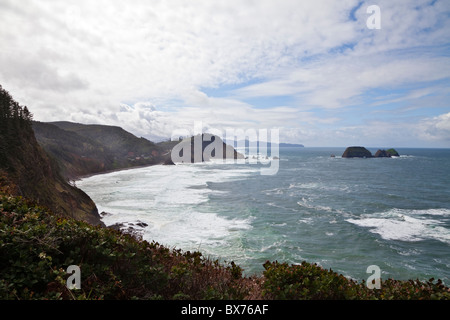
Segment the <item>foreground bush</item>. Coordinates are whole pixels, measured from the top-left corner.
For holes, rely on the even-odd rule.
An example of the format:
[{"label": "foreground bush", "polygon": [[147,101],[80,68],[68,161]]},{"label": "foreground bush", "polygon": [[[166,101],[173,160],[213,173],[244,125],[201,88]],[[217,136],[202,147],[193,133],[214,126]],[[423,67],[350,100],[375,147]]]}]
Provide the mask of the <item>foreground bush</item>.
[{"label": "foreground bush", "polygon": [[424,282],[417,280],[402,281],[389,279],[385,281],[381,281],[380,289],[369,289],[364,282],[359,283],[353,280],[347,278],[330,270],[324,269],[317,265],[304,262],[299,265],[289,265],[285,263],[273,262],[266,262],[264,265],[264,278],[263,293],[267,298],[283,300],[290,300],[294,299],[307,300],[327,300],[331,299],[336,300],[367,300],[371,299],[394,300],[411,300],[450,299],[450,289],[442,284],[441,279],[436,282],[432,279]]},{"label": "foreground bush", "polygon": [[[428,282],[387,280],[382,282],[381,290],[368,290],[364,283],[358,283],[334,272],[306,262],[299,265],[289,265],[285,263],[271,262],[264,264],[265,271],[262,277],[247,278],[242,276],[242,269],[234,264],[224,265],[203,257],[201,253],[169,249],[155,242],[150,243],[109,228],[95,227],[86,223],[58,216],[19,197],[6,196],[0,193],[0,299],[197,299],[235,299],[321,299],[450,299],[450,289],[439,280],[435,283],[432,278]],[[81,270],[81,289],[68,290],[65,282],[69,276],[66,272],[69,265],[78,265]]]},{"label": "foreground bush", "polygon": [[[155,242],[139,241],[131,236],[108,228],[94,227],[86,223],[56,216],[41,208],[28,203],[21,198],[2,196],[0,202],[0,299],[243,299],[247,293],[241,280],[241,269],[235,265],[221,266],[218,262],[203,258],[200,252],[181,252],[181,250],[171,250]],[[67,290],[66,285],[66,268],[71,265],[78,265],[81,270],[81,290]]]}]

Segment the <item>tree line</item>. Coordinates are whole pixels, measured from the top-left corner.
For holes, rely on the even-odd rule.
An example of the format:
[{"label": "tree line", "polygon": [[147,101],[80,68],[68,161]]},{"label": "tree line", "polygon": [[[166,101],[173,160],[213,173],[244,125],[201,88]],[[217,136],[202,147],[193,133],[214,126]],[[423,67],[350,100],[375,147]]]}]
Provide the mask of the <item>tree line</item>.
[{"label": "tree line", "polygon": [[0,85],[0,168],[8,168],[11,161],[10,157],[14,157],[14,151],[21,146],[23,142],[32,132],[32,115],[26,106],[22,106],[14,100],[10,93]]},{"label": "tree line", "polygon": [[13,98],[9,93],[9,92],[0,85],[0,123],[3,130],[5,125],[6,126],[11,123],[19,124],[23,122],[30,124],[32,120],[32,115],[26,106],[22,106],[17,102]]}]

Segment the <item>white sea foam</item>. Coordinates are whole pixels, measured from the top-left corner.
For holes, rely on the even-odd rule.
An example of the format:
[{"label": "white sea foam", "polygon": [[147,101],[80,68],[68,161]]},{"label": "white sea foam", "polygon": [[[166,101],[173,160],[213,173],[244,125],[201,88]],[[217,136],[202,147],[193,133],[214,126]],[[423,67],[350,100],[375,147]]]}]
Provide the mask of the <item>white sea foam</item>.
[{"label": "white sea foam", "polygon": [[311,201],[305,198],[302,198],[302,200],[297,202],[298,205],[305,208],[315,210],[330,212],[334,211],[333,210],[331,207],[327,206],[316,205],[309,202]]},{"label": "white sea foam", "polygon": [[302,218],[304,219],[299,219],[298,221],[299,223],[312,224],[314,223],[314,220],[311,218]]},{"label": "white sea foam", "polygon": [[432,239],[450,244],[450,230],[442,226],[443,222],[437,219],[430,219],[426,217],[427,215],[440,216],[448,216],[450,213],[450,209],[407,210],[409,209],[393,209],[386,212],[372,214],[370,215],[363,215],[358,219],[348,219],[347,221],[356,225],[369,228],[371,232],[379,234],[383,239],[390,240],[397,240],[414,242],[428,239]]},{"label": "white sea foam", "polygon": [[[245,178],[259,170],[248,168],[231,168],[217,169],[208,164],[192,164],[172,166],[154,166],[99,175],[84,179],[78,182],[78,186],[88,193],[97,205],[99,210],[111,213],[102,219],[107,226],[119,223],[134,222],[138,220],[149,225],[144,228],[143,238],[150,241],[155,240],[166,245],[175,246],[185,249],[196,249],[199,245],[206,246],[214,246],[224,241],[235,233],[251,229],[251,219],[230,219],[211,212],[202,212],[196,206],[208,201],[208,196],[213,193],[219,193],[208,188],[208,181],[220,182],[233,181]],[[207,165],[209,170],[204,170]]]}]

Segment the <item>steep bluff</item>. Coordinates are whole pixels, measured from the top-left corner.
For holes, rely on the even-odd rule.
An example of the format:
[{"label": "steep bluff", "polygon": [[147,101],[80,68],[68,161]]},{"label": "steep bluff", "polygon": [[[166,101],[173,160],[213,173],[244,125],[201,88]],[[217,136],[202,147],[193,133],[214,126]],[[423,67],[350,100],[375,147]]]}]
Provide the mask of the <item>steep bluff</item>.
[{"label": "steep bluff", "polygon": [[164,149],[147,139],[139,138],[119,127],[104,125],[90,125],[68,122],[54,122],[50,123],[38,122],[33,122],[33,128],[38,142],[57,162],[64,177],[69,180],[75,179],[81,176],[101,173],[109,171],[145,165],[153,165],[165,162]]},{"label": "steep bluff", "polygon": [[7,91],[0,86],[0,171],[2,184],[8,183],[8,188],[16,195],[25,197],[41,205],[47,207],[55,213],[85,221],[94,225],[104,225],[101,221],[95,204],[90,197],[81,190],[69,184],[60,173],[56,161],[48,155],[38,143],[32,127],[31,114],[26,107],[20,106]]}]

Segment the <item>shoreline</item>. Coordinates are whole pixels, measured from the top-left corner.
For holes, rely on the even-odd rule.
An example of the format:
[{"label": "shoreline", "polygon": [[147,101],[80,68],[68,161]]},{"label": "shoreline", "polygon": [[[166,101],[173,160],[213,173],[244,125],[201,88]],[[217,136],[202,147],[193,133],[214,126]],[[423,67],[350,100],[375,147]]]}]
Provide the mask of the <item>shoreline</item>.
[{"label": "shoreline", "polygon": [[98,175],[106,174],[128,170],[135,169],[143,168],[160,165],[166,165],[163,163],[159,163],[155,164],[141,165],[136,166],[128,167],[121,168],[108,170],[95,173],[88,174],[80,176],[78,176],[71,180],[72,181],[79,181],[88,178]]},{"label": "shoreline", "polygon": [[78,182],[91,177],[99,175],[106,174],[128,170],[135,169],[143,168],[160,165],[165,165],[162,163],[157,164],[143,165],[109,170],[96,173],[86,174],[88,175],[79,176],[67,182],[72,185],[71,181],[73,181],[73,187],[77,188],[86,194],[93,202],[98,213],[98,217],[100,222],[105,228],[109,228],[121,231],[121,232],[126,233],[131,235],[137,239],[142,238],[142,230],[139,230],[133,227],[133,222],[127,222],[121,223],[121,225],[117,224],[107,225],[104,221],[104,217],[111,213],[103,211],[101,213],[98,208],[98,205],[87,192],[75,184]]}]

